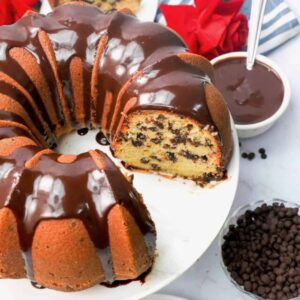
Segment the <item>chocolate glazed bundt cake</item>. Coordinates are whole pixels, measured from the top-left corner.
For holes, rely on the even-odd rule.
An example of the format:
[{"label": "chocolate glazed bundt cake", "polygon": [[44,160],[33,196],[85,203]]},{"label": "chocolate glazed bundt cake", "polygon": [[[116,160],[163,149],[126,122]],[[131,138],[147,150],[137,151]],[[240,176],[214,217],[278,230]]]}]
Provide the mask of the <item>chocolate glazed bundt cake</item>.
[{"label": "chocolate glazed bundt cake", "polygon": [[213,85],[213,71],[209,62],[198,56],[187,53],[185,45],[175,33],[155,23],[142,23],[132,15],[116,11],[105,14],[96,8],[88,5],[70,4],[56,8],[50,15],[32,14],[24,17],[13,25],[0,27],[0,278],[19,278],[26,277],[46,287],[66,291],[84,289],[101,282],[133,279],[151,268],[155,249],[155,230],[154,225],[140,196],[106,155],[96,150],[78,155],[61,155],[52,151],[59,137],[73,130],[89,127],[100,128],[109,141],[115,156],[123,161],[126,166],[171,175],[177,175],[201,182],[222,179],[231,153],[232,144],[228,111],[223,99]]}]

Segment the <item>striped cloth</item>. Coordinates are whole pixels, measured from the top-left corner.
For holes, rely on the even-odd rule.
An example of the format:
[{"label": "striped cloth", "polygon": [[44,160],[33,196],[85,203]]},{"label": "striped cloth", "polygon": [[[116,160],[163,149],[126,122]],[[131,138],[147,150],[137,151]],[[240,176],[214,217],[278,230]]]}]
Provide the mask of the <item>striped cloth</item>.
[{"label": "striped cloth", "polygon": [[[298,21],[293,11],[289,7],[287,3],[283,0],[268,0],[267,2],[265,14],[263,21],[262,30],[259,45],[258,51],[265,54],[276,48],[295,36],[300,32],[300,26]],[[195,2],[192,0],[160,0],[161,3],[173,5],[182,4],[192,5]],[[251,0],[246,0],[242,8],[242,12],[249,18],[250,16]],[[156,16],[156,21],[160,23],[165,24],[165,20],[159,9]]]}]

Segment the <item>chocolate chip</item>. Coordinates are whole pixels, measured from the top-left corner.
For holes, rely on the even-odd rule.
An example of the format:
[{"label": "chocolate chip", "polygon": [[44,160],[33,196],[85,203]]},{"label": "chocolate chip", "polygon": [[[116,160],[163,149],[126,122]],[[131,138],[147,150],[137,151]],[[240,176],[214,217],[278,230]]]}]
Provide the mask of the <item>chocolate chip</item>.
[{"label": "chocolate chip", "polygon": [[180,153],[180,155],[184,156],[186,158],[191,160],[196,161],[200,158],[199,155],[191,153],[190,151],[186,150],[182,150]]},{"label": "chocolate chip", "polygon": [[191,131],[193,129],[193,125],[192,124],[188,124],[187,127],[188,131]]},{"label": "chocolate chip", "polygon": [[148,128],[148,129],[153,132],[157,132],[158,130],[158,128],[153,126],[151,127]]},{"label": "chocolate chip", "polygon": [[162,139],[158,137],[154,138],[153,139],[152,137],[151,142],[155,144],[160,144],[162,141]]},{"label": "chocolate chip", "polygon": [[150,160],[146,158],[142,158],[140,161],[142,162],[140,163],[147,164],[151,161]]},{"label": "chocolate chip", "polygon": [[260,154],[263,154],[267,151],[263,148],[260,148],[259,151]]},{"label": "chocolate chip", "polygon": [[242,158],[243,158],[247,159],[248,157],[248,153],[244,152],[242,154]]},{"label": "chocolate chip", "polygon": [[171,138],[171,143],[174,145],[183,144],[185,145],[187,141],[187,137],[182,135],[176,135],[172,140]]},{"label": "chocolate chip", "polygon": [[167,151],[169,152],[166,152],[167,156],[170,161],[175,162],[177,159],[175,153],[171,152]]},{"label": "chocolate chip", "polygon": [[248,154],[248,160],[253,160],[255,157],[255,153],[251,152]]},{"label": "chocolate chip", "polygon": [[267,157],[267,155],[265,154],[261,154],[261,158],[264,159],[268,158]]},{"label": "chocolate chip", "polygon": [[155,155],[151,155],[150,158],[155,160],[161,162],[161,159],[159,158]]},{"label": "chocolate chip", "polygon": [[156,164],[151,164],[151,166],[152,170],[157,171],[161,170],[161,168]]},{"label": "chocolate chip", "polygon": [[131,142],[133,146],[138,147],[139,147],[143,145],[143,142],[142,141],[137,139],[138,140],[133,140],[132,138]]},{"label": "chocolate chip", "polygon": [[163,123],[158,121],[154,121],[154,123],[158,128],[163,129],[164,129],[164,127]]},{"label": "chocolate chip", "polygon": [[142,140],[146,140],[146,136],[142,133],[138,133],[137,135],[137,139]]}]

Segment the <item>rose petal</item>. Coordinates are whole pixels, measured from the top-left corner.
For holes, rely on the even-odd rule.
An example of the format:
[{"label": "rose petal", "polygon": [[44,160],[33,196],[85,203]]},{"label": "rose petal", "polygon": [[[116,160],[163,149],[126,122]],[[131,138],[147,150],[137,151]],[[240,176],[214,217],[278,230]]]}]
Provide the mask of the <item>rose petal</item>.
[{"label": "rose petal", "polygon": [[198,48],[196,44],[197,44],[196,31],[196,25],[195,21],[197,16],[197,12],[194,6],[188,5],[178,5],[174,6],[161,4],[160,7],[161,10],[166,19],[167,25],[178,33],[184,40],[187,44],[190,50],[193,51]]}]

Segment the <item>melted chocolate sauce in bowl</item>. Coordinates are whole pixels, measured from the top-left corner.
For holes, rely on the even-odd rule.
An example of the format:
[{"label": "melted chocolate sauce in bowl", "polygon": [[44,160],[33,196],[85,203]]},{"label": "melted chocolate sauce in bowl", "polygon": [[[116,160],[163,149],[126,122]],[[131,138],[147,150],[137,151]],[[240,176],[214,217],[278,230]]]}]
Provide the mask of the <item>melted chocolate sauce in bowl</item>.
[{"label": "melted chocolate sauce in bowl", "polygon": [[290,86],[287,78],[283,71],[271,59],[258,55],[255,65],[251,71],[246,70],[246,52],[236,52],[219,56],[212,61],[215,68],[216,78],[216,86],[224,97],[235,122],[239,137],[244,138],[252,137],[261,134],[271,127],[283,113],[287,108],[290,98]]}]

